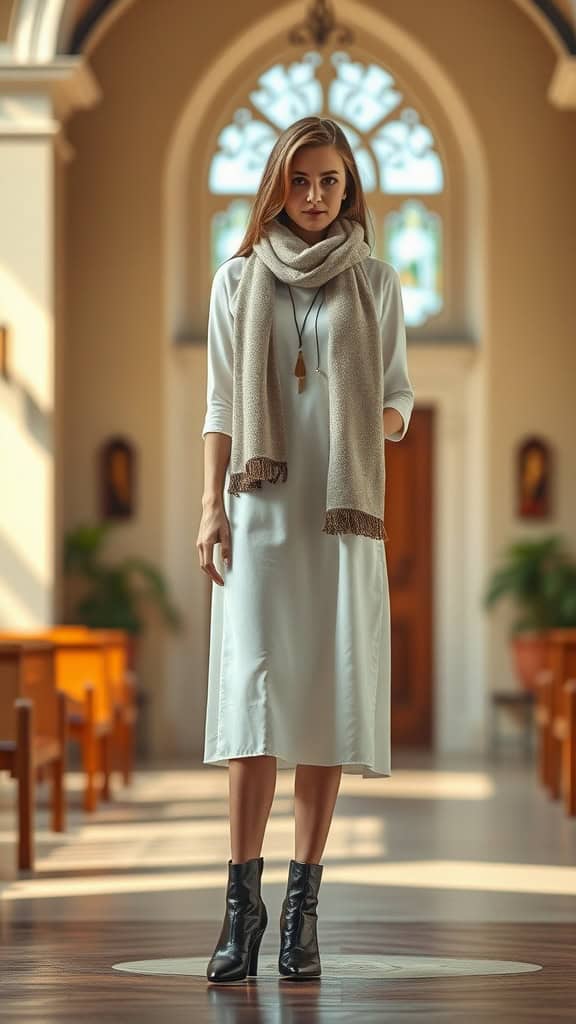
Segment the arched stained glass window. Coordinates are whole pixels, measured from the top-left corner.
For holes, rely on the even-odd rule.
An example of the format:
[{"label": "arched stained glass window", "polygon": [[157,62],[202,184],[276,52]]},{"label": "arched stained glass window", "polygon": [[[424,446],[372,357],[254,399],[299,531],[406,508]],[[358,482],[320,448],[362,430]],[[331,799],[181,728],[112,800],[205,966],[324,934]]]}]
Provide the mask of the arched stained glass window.
[{"label": "arched stained glass window", "polygon": [[208,171],[211,212],[211,264],[213,271],[239,247],[248,219],[252,202],[242,197],[255,196],[268,156],[277,136],[295,120],[309,115],[330,116],[340,125],[352,147],[366,194],[375,231],[375,254],[393,264],[401,276],[407,325],[419,327],[443,309],[442,238],[442,218],[444,198],[444,171],[432,132],[405,97],[391,73],[379,65],[355,60],[341,50],[326,57],[310,51],[288,65],[276,64],[261,74],[245,103],[222,130]]}]

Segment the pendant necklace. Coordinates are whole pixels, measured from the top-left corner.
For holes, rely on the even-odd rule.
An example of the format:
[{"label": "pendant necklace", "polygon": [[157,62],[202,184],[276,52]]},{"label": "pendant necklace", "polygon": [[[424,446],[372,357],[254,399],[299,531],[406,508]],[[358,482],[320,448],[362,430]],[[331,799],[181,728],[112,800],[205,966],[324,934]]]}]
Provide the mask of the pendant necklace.
[{"label": "pendant necklace", "polygon": [[[294,375],[298,378],[298,392],[300,393],[304,390],[306,370],[302,349],[302,337],[308,316],[320,291],[323,287],[318,288],[306,313],[301,330],[298,324],[293,296],[289,284],[288,287],[289,292],[292,304],[294,320],[299,341],[298,350],[298,355],[294,371]],[[320,372],[318,332],[317,328],[318,316],[324,300],[324,295],[317,309],[315,324],[315,331],[317,351],[317,363],[316,372]]]}]

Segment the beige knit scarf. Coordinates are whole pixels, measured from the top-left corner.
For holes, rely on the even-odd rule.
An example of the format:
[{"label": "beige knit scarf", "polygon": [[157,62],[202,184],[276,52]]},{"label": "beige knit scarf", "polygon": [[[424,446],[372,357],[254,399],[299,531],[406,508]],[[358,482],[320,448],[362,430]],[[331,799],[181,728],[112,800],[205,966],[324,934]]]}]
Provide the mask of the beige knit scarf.
[{"label": "beige knit scarf", "polygon": [[285,428],[272,329],[276,277],[289,285],[315,289],[324,284],[329,322],[327,365],[329,400],[329,454],[325,519],[322,531],[329,534],[353,533],[380,540],[388,538],[384,528],[383,358],[378,313],[364,263],[370,251],[361,224],[341,216],[331,223],[324,239],[310,246],[277,219],[266,224],[266,233],[246,259],[238,289],[234,325],[233,414],[229,493],[236,495],[261,487],[262,480],[272,483],[287,480]]}]

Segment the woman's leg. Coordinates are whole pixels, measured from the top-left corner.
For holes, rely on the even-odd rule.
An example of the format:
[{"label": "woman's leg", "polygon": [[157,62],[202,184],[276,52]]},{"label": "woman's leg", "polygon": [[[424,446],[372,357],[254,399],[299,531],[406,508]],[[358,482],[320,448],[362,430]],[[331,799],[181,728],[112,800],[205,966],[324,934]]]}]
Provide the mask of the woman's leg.
[{"label": "woman's leg", "polygon": [[233,863],[242,863],[250,859],[260,857],[264,835],[275,792],[277,762],[274,756],[260,755],[250,757],[229,759],[229,793],[230,815],[231,857]]},{"label": "woman's leg", "polygon": [[276,774],[276,757],[262,756],[229,759],[229,785],[231,856],[228,866],[228,880],[226,894],[226,911],[215,950],[207,966],[206,973],[209,981],[224,982],[238,981],[257,974],[260,943],[268,922],[267,910],[261,896],[261,880],[263,864],[261,850],[264,833],[274,795]]},{"label": "woman's leg", "polygon": [[330,828],[334,808],[338,793],[343,765],[323,766],[300,764],[296,767],[295,782],[295,860],[316,864],[320,863]]},{"label": "woman's leg", "polygon": [[322,973],[317,934],[317,913],[318,893],[324,867],[320,862],[324,851],[340,783],[342,765],[322,766],[299,764],[296,769],[295,788],[295,857],[290,861],[286,895],[282,904],[280,920],[280,948],[278,966],[281,975],[296,980],[319,977]]}]

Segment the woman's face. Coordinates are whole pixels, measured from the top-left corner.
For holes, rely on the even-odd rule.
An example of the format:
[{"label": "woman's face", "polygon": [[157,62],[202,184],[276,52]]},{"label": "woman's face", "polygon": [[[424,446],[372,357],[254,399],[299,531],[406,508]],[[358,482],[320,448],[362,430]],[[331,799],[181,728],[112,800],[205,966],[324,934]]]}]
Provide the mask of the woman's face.
[{"label": "woman's face", "polygon": [[330,223],[340,214],[342,202],[346,192],[345,164],[334,146],[325,146],[303,146],[296,153],[292,161],[289,177],[289,191],[284,208],[290,222],[291,229],[310,245],[324,238]]}]

